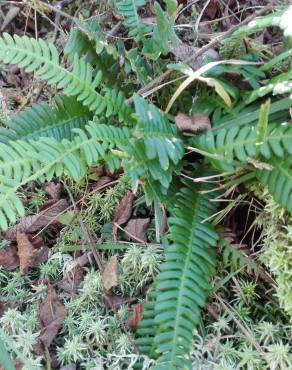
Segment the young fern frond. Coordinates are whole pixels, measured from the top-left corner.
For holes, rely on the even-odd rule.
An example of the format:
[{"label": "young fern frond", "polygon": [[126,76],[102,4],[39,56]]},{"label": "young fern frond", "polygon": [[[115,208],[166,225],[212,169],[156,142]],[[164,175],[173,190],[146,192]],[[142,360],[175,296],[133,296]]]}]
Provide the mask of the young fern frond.
[{"label": "young fern frond", "polygon": [[119,117],[128,120],[132,110],[128,107],[124,107],[123,113],[119,112],[120,105],[120,97],[115,92],[113,100],[109,94],[103,96],[95,90],[101,82],[103,74],[99,71],[94,74],[93,68],[84,59],[80,59],[76,53],[74,58],[73,69],[74,70],[70,71],[60,65],[59,54],[54,45],[50,43],[45,43],[42,39],[38,40],[24,36],[20,37],[16,35],[12,38],[9,34],[4,33],[2,38],[0,38],[0,60],[7,64],[15,64],[22,68],[27,72],[33,72],[51,85],[56,85],[57,88],[63,90],[64,95],[73,96],[96,115],[106,112],[106,116],[119,114]]},{"label": "young fern frond", "polygon": [[268,163],[274,167],[271,171],[267,170],[261,170],[257,171],[257,176],[260,181],[263,185],[267,186],[274,199],[282,206],[292,213],[292,155],[287,158],[282,159],[284,160],[279,160],[279,158],[274,157],[270,159]]},{"label": "young fern frond", "polygon": [[98,125],[93,122],[86,126],[86,130],[75,129],[76,134],[72,142],[65,139],[61,142],[51,138],[42,138],[37,141],[10,141],[8,145],[0,143],[0,227],[5,230],[8,226],[8,222],[15,222],[17,214],[22,216],[24,212],[23,206],[19,198],[16,193],[19,188],[31,181],[38,180],[50,180],[55,176],[67,175],[77,180],[86,174],[86,166],[91,166],[104,158],[107,150],[115,144],[119,145],[128,141],[132,136],[130,131],[126,128],[117,128],[112,126],[102,125]]},{"label": "young fern frond", "polygon": [[26,141],[31,140],[36,140],[42,137],[50,137],[60,141],[65,138],[71,140],[75,135],[73,131],[74,128],[84,128],[87,123],[92,119],[92,114],[80,103],[73,97],[56,97],[52,108],[47,103],[35,104],[18,115],[14,115],[7,123],[5,128],[0,131],[0,142],[6,143],[10,140],[21,140]]},{"label": "young fern frond", "polygon": [[[208,223],[202,222],[216,212],[215,203],[210,201],[209,195],[199,193],[207,188],[206,184],[198,184],[186,183],[179,193],[172,216],[169,220],[170,230],[169,237],[174,243],[166,249],[165,261],[161,266],[161,271],[157,279],[155,287],[156,298],[155,305],[155,317],[154,322],[157,326],[154,340],[156,351],[159,355],[157,362],[153,369],[158,370],[172,370],[190,368],[189,350],[191,346],[194,330],[200,319],[200,310],[204,306],[210,286],[210,281],[215,271],[215,262],[216,252],[215,247],[218,237],[212,226]],[[145,315],[146,321],[141,321],[141,329],[146,337],[138,343],[145,351],[153,347],[151,340],[151,331],[146,310]],[[152,313],[149,320],[151,325],[153,315]]]}]

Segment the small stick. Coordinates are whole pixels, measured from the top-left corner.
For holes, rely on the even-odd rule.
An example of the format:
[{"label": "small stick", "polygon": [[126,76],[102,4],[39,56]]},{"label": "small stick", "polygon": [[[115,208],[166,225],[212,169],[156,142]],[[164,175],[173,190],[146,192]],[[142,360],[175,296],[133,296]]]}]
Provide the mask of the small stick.
[{"label": "small stick", "polygon": [[[87,227],[84,223],[82,219],[82,217],[78,217],[80,226],[84,234],[84,237],[86,241],[90,247],[93,254],[95,260],[101,272],[105,269],[104,268],[100,254],[97,252],[95,243],[94,242],[92,236],[91,236]],[[69,196],[74,209],[77,216],[80,216],[80,213],[76,205],[76,203],[69,188],[68,187],[64,182],[63,184]]]},{"label": "small stick", "polygon": [[216,298],[219,302],[225,311],[229,314],[232,319],[237,325],[239,328],[244,334],[250,342],[263,358],[265,358],[266,357],[264,352],[260,345],[256,340],[251,331],[246,327],[237,319],[235,315],[232,311],[225,303],[220,296],[216,295],[215,296]]}]

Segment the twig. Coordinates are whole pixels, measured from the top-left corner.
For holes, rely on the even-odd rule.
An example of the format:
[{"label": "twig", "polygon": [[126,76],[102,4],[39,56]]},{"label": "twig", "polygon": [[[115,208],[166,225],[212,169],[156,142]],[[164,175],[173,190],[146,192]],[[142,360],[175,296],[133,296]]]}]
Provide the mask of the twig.
[{"label": "twig", "polygon": [[139,243],[146,245],[148,244],[148,243],[137,237],[132,234],[123,228],[117,223],[115,221],[114,226],[116,227],[122,231],[126,234],[131,238],[138,242]]},{"label": "twig", "polygon": [[[104,268],[103,264],[102,259],[96,248],[96,245],[92,237],[89,232],[87,227],[84,223],[81,217],[79,217],[79,220],[80,226],[84,234],[85,239],[88,244],[91,248],[94,258],[98,266],[100,271],[103,272]],[[112,303],[109,297],[105,296],[105,300],[106,302],[114,313],[120,324],[124,332],[125,333],[132,344],[135,352],[138,353],[138,349],[135,344],[133,340],[133,339],[129,333],[129,329],[125,324],[120,318],[116,308]],[[67,191],[73,205],[75,211],[78,215],[79,212],[74,199],[70,190],[64,182],[63,184],[64,186]]]},{"label": "twig", "polygon": [[253,333],[238,320],[232,310],[232,309],[227,306],[220,296],[216,295],[215,296],[216,298],[219,302],[224,310],[229,314],[232,319],[237,325],[239,328],[244,334],[249,341],[263,358],[266,358],[265,354],[262,348],[253,335]]},{"label": "twig", "polygon": [[79,216],[78,218],[80,226],[83,232],[85,240],[88,244],[90,247],[93,254],[95,260],[101,272],[105,269],[104,268],[100,254],[97,252],[95,243],[94,242],[92,237],[89,232],[87,227],[84,223],[80,214],[79,210],[76,205],[76,203],[69,188],[68,187],[64,182],[63,185],[65,188],[69,196],[74,209],[77,216]]},{"label": "twig", "polygon": [[[268,5],[253,14],[240,23],[234,26],[227,31],[223,33],[195,52],[189,57],[185,59],[182,63],[188,63],[202,55],[208,50],[236,31],[242,26],[247,24],[256,17],[264,14],[268,11],[273,9],[273,6]],[[144,87],[136,92],[140,95],[144,94],[158,85],[168,77],[172,72],[172,70],[168,70],[156,78]],[[126,100],[126,104],[130,106],[133,102],[134,96]]]},{"label": "twig", "polygon": [[[104,190],[108,187],[116,184],[120,181],[118,180],[114,180],[99,187],[98,187],[85,195],[77,201],[75,203],[76,205],[83,201],[83,200],[96,192]],[[50,222],[39,231],[35,236],[37,236],[41,233],[49,226],[55,221],[57,220],[59,216],[63,214],[72,208],[73,208],[73,205],[71,205],[65,209],[56,216],[50,220]]]}]

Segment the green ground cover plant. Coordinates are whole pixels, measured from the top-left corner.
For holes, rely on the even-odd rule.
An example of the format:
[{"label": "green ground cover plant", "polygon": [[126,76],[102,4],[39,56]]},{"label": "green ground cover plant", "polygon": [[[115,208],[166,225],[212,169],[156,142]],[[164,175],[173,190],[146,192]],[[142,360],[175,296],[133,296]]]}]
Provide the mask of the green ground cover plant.
[{"label": "green ground cover plant", "polygon": [[[218,56],[203,53],[199,66],[191,63],[200,49],[193,50],[182,60],[168,57],[175,49],[178,56],[185,46],[176,25],[181,8],[175,0],[155,2],[153,6],[154,22],[147,22],[140,12],[147,7],[146,1],[110,1],[110,8],[119,18],[125,37],[111,43],[97,20],[83,21],[75,18],[64,51],[46,40],[6,33],[0,37],[0,60],[3,65],[15,65],[54,88],[57,94],[51,102],[35,104],[6,119],[0,130],[0,224],[3,234],[28,213],[38,212],[47,197],[42,189],[26,202],[24,195],[29,184],[61,181],[68,196],[81,197],[97,168],[106,168],[107,174],[116,174],[117,184],[101,194],[91,194],[75,218],[61,221],[64,226],[48,261],[26,276],[0,270],[1,295],[8,301],[25,301],[25,311],[12,306],[0,317],[4,369],[14,368],[6,353],[5,347],[28,368],[41,367],[46,356],[33,354],[38,338],[37,302],[32,298],[27,302],[27,287],[38,277],[56,283],[73,263],[70,253],[76,248],[84,252],[85,225],[94,243],[104,245],[103,257],[108,264],[117,253],[119,260],[119,280],[114,289],[115,295],[146,301],[134,337],[125,331],[129,318],[127,302],[112,314],[112,304],[105,306],[106,293],[101,271],[89,267],[75,298],[63,295],[66,316],[56,348],[58,368],[72,363],[83,369],[99,368],[120,369],[140,368],[158,370],[197,369],[265,369],[287,369],[292,366],[290,344],[292,303],[291,298],[292,129],[291,122],[292,81],[291,62],[291,6],[263,12],[262,16],[254,17],[220,39]],[[137,197],[133,207],[138,215],[152,214],[145,245],[138,240],[125,246],[112,238],[116,208],[129,191]],[[256,198],[260,204],[249,229],[259,229],[260,263],[236,246],[243,244],[226,233],[226,217],[240,209],[241,201],[252,205]],[[253,44],[254,36],[272,27],[280,35],[281,51],[276,54],[265,45]],[[218,297],[217,322],[201,317],[210,297]],[[267,276],[263,265],[274,274],[276,284],[265,278],[272,292],[266,296],[258,276]],[[40,297],[45,297],[46,283],[42,282],[34,288]],[[165,86],[160,76],[165,70],[173,79]],[[269,297],[275,295],[280,303],[279,308]],[[260,308],[260,297],[268,306]]]}]

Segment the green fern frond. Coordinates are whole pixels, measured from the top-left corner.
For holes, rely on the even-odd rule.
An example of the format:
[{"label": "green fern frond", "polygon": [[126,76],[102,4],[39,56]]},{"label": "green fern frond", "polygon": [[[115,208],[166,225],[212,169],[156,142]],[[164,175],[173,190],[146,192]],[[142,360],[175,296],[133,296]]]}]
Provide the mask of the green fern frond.
[{"label": "green fern frond", "polygon": [[229,129],[222,128],[215,132],[211,130],[194,139],[194,146],[211,154],[217,155],[219,160],[230,163],[235,159],[237,159],[242,162],[246,161],[248,157],[253,158],[257,157],[257,151],[265,158],[269,159],[273,155],[282,157],[287,153],[292,155],[292,148],[291,144],[292,138],[292,126],[287,124],[277,125],[268,125],[266,134],[262,143],[257,143],[257,131],[255,126],[236,126]]},{"label": "green fern frond", "polygon": [[[38,40],[24,36],[20,37],[16,35],[12,38],[9,34],[4,33],[2,38],[0,38],[0,60],[7,64],[15,64],[22,68],[27,72],[34,72],[41,78],[45,80],[51,85],[56,85],[57,89],[62,89],[65,95],[72,96],[76,96],[77,100],[97,115],[106,111],[106,115],[120,113],[116,105],[118,99],[111,100],[109,94],[105,97],[100,94],[95,90],[101,82],[102,76],[101,71],[94,73],[93,68],[84,59],[80,59],[77,54],[75,54],[72,72],[64,68],[60,64],[58,51],[53,44],[46,44],[42,39]],[[129,117],[132,111],[129,107],[125,107],[123,111],[126,115],[119,114],[125,121]]]},{"label": "green fern frond", "polygon": [[70,35],[64,50],[64,53],[69,60],[73,61],[76,53],[80,58],[84,56],[86,61],[92,64],[96,63],[97,55],[95,49],[95,43],[89,39],[87,35],[83,31],[73,29],[70,33]]},{"label": "green fern frond", "polygon": [[77,180],[86,174],[86,166],[92,166],[105,157],[106,151],[114,145],[127,142],[132,136],[130,131],[126,128],[118,128],[111,126],[92,123],[86,126],[86,130],[74,129],[76,134],[72,142],[65,139],[61,142],[51,138],[42,138],[37,141],[10,141],[8,145],[4,144],[0,144],[0,227],[5,230],[8,226],[8,222],[16,222],[16,215],[24,216],[24,208],[19,197],[17,195],[17,190],[22,186],[30,182],[38,179],[42,180],[50,180],[55,176],[67,175]]},{"label": "green fern frond", "polygon": [[235,48],[242,44],[243,37],[246,37],[265,28],[274,26],[278,27],[282,29],[285,36],[292,36],[290,21],[292,14],[292,5],[283,11],[274,12],[262,17],[259,17],[253,20],[247,25],[242,27],[235,32],[228,39],[224,40],[223,45],[220,51],[228,59],[232,54]]},{"label": "green fern frond", "polygon": [[[173,370],[190,368],[189,350],[191,346],[194,330],[200,319],[200,310],[204,306],[210,286],[210,280],[215,271],[216,252],[215,247],[218,237],[212,226],[208,223],[202,222],[216,212],[216,206],[206,194],[202,194],[201,190],[206,190],[206,184],[199,184],[195,185],[188,183],[179,192],[172,216],[169,220],[170,230],[169,237],[174,243],[166,249],[165,261],[161,266],[161,271],[156,282],[155,323],[157,327],[154,342],[157,347],[156,351],[159,355],[155,370]],[[151,331],[148,339],[151,346]],[[146,324],[142,320],[142,327]],[[149,346],[144,349],[148,350]],[[147,316],[147,309],[145,315]]]},{"label": "green fern frond", "polygon": [[146,5],[146,0],[123,0],[115,3],[116,11],[125,18],[124,23],[125,27],[129,29],[129,36],[137,38],[139,41],[143,36],[143,35],[151,31],[151,27],[148,25],[142,23],[138,14],[138,9]]},{"label": "green fern frond", "polygon": [[176,126],[170,124],[165,114],[161,112],[154,106],[149,104],[143,99],[136,95],[134,99],[138,123],[137,127],[134,133],[134,137],[124,149],[129,155],[130,159],[123,163],[125,168],[131,179],[132,187],[137,188],[140,179],[144,185],[147,203],[150,204],[154,199],[158,199],[156,195],[166,194],[167,190],[172,179],[173,173],[179,173],[182,165],[180,161],[184,154],[184,150],[183,143],[178,134]]},{"label": "green fern frond", "polygon": [[269,160],[269,164],[273,166],[273,168],[271,171],[265,170],[257,171],[257,178],[261,181],[263,185],[267,186],[269,191],[272,195],[275,200],[283,207],[287,209],[292,214],[292,156],[290,156],[282,160],[277,159],[279,158],[274,157]]},{"label": "green fern frond", "polygon": [[42,137],[52,137],[59,141],[65,138],[71,140],[75,134],[71,131],[75,128],[84,128],[87,123],[92,119],[92,115],[81,103],[77,102],[75,98],[71,97],[58,97],[55,99],[52,109],[47,103],[36,104],[26,110],[18,115],[14,115],[7,123],[7,128],[2,129],[0,132],[0,142],[6,143],[10,140],[22,140],[27,141],[31,139],[36,140]]}]

